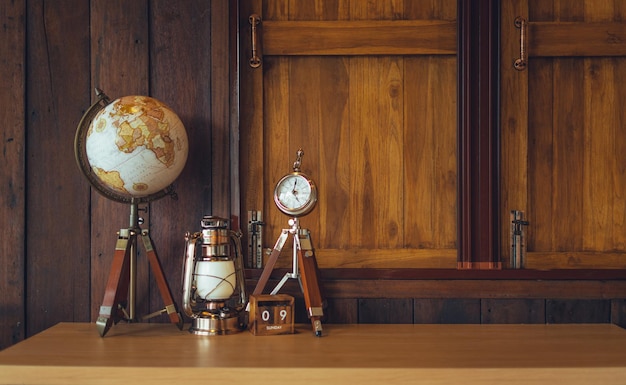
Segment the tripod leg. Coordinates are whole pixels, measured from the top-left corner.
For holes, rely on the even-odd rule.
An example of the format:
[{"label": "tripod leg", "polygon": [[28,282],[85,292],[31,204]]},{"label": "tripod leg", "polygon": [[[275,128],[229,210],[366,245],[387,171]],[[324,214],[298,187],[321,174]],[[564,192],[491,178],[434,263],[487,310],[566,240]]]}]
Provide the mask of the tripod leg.
[{"label": "tripod leg", "polygon": [[283,229],[271,253],[266,266],[265,267],[254,290],[253,295],[260,295],[265,287],[268,281],[275,264],[286,241],[289,233],[287,229]]},{"label": "tripod leg", "polygon": [[298,236],[300,246],[297,250],[297,255],[300,268],[301,282],[308,314],[312,324],[313,330],[316,336],[322,336],[322,328],[321,319],[323,316],[323,302],[319,286],[317,274],[318,268],[313,250],[309,231],[305,229],[301,229]]},{"label": "tripod leg", "polygon": [[132,244],[136,239],[134,234],[128,234],[127,231],[121,230],[117,241],[113,259],[102,305],[100,309],[96,324],[100,336],[104,337],[113,324],[113,322],[117,323],[121,317],[119,313],[120,311],[119,306],[125,300],[128,293],[128,286],[130,278],[129,265],[130,249]]},{"label": "tripod leg", "polygon": [[183,327],[183,320],[182,316],[178,311],[171,294],[171,292],[166,280],[159,260],[153,246],[147,230],[142,230],[142,238],[146,252],[162,298],[165,304],[165,309],[170,319],[171,323],[175,323],[181,331]]}]

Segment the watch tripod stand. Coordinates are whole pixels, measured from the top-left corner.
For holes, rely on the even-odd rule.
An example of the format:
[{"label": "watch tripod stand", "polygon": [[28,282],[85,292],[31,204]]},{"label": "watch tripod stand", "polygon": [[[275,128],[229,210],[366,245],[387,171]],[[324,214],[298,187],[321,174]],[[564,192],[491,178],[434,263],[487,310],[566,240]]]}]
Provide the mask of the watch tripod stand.
[{"label": "watch tripod stand", "polygon": [[145,316],[141,319],[148,319],[163,313],[168,313],[171,322],[176,324],[182,331],[183,323],[183,317],[178,311],[173,299],[158,258],[147,230],[139,228],[140,220],[138,216],[138,203],[132,199],[130,211],[130,227],[119,231],[113,259],[102,305],[96,323],[99,334],[102,338],[113,325],[123,319],[130,322],[136,321],[135,310],[136,280],[137,237],[141,236],[145,250],[159,289],[162,298],[165,304],[165,308]]},{"label": "watch tripod stand", "polygon": [[282,249],[290,234],[293,236],[293,244],[292,271],[285,274],[270,294],[273,295],[277,294],[287,280],[291,278],[297,279],[303,292],[308,316],[310,318],[314,334],[319,337],[322,336],[323,301],[320,291],[317,274],[318,267],[313,250],[309,229],[300,228],[298,217],[293,217],[288,222],[291,228],[282,230],[273,250],[254,290],[253,295],[260,295],[267,283]]}]

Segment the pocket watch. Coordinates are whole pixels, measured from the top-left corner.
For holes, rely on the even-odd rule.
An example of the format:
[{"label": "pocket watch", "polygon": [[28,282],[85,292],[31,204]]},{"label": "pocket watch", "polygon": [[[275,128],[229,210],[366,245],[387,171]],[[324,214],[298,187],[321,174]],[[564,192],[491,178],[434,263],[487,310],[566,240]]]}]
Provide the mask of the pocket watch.
[{"label": "pocket watch", "polygon": [[300,171],[301,160],[304,153],[302,149],[298,149],[295,163],[294,164],[292,173],[287,174],[280,179],[276,185],[274,192],[274,200],[277,207],[281,212],[289,216],[298,217],[305,215],[312,211],[317,202],[317,189],[314,181]]}]

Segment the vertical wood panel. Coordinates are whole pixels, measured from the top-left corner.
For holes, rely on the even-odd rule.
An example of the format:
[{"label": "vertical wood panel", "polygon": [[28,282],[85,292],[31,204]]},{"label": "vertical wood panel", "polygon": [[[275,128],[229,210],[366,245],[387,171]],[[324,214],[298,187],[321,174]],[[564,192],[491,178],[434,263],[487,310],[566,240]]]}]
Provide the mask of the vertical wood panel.
[{"label": "vertical wood panel", "polygon": [[[228,76],[221,77],[219,85],[213,88],[211,83],[212,53],[211,38],[213,5],[219,3],[200,0],[175,3],[169,1],[153,0],[150,7],[151,30],[150,59],[150,87],[152,95],[166,103],[177,113],[184,125],[190,139],[189,154],[185,168],[175,183],[178,200],[167,197],[153,202],[150,206],[150,230],[166,277],[176,302],[180,304],[182,300],[180,296],[182,260],[184,249],[184,235],[186,231],[199,231],[201,216],[209,214],[230,218],[229,200],[215,195],[230,190],[229,170],[224,160],[214,165],[215,154],[224,157],[224,149],[218,149],[226,144],[220,140],[227,141],[228,117],[224,110],[224,101],[218,98],[227,98]],[[151,280],[151,311],[163,308],[163,302],[155,282]],[[225,206],[219,207],[213,205],[214,200]],[[224,29],[221,36],[227,36]],[[220,15],[227,20],[228,15]]]},{"label": "vertical wood panel", "polygon": [[451,324],[459,324],[463,323],[476,324],[481,323],[481,318],[480,299],[424,299],[416,298],[414,301],[414,324],[434,323]]},{"label": "vertical wood panel", "polygon": [[[211,108],[209,126],[211,130],[211,138],[210,143],[212,150],[211,206],[213,214],[229,218],[240,213],[233,212],[231,205],[231,194],[234,190],[231,184],[232,164],[231,152],[232,146],[231,139],[230,92],[231,88],[230,65],[230,38],[229,33],[230,9],[228,0],[212,1],[206,6],[210,11],[210,19],[204,18],[195,18],[191,20],[197,20],[193,27],[204,26],[208,23],[210,27],[209,35],[199,39],[192,44],[197,47],[200,43],[210,54],[210,64],[209,68],[210,82],[198,86],[197,92],[204,91],[210,93],[210,104]],[[206,72],[206,59],[196,65],[195,71]],[[197,55],[205,56],[203,53],[192,50]],[[192,31],[191,36],[198,37]],[[207,12],[200,8],[200,12]],[[236,222],[231,225],[237,226]]]},{"label": "vertical wood panel", "polygon": [[611,319],[610,313],[611,309],[611,300],[564,300],[548,299],[546,302],[546,323],[609,323]]},{"label": "vertical wood panel", "polygon": [[358,299],[339,299],[331,298],[327,300],[327,306],[324,310],[324,318],[323,322],[333,324],[340,323],[338,324],[349,323],[358,323]]},{"label": "vertical wood panel", "polygon": [[[421,215],[407,215],[404,222],[405,226],[405,245],[410,247],[429,248],[435,248],[436,219],[436,202],[440,199],[434,188],[424,188],[431,184],[436,165],[435,142],[438,130],[435,123],[439,114],[437,101],[430,97],[437,88],[438,80],[433,74],[436,70],[433,66],[437,59],[426,57],[405,58],[405,83],[414,85],[405,87],[405,115],[406,119],[405,140],[411,150],[404,153],[405,159],[404,176],[406,180],[406,188],[405,211],[411,213],[420,211]],[[452,217],[453,222],[457,221]],[[441,127],[444,132],[445,128]]]},{"label": "vertical wood panel", "polygon": [[349,173],[352,156],[350,148],[351,129],[349,125],[349,100],[348,85],[350,80],[348,74],[348,65],[349,59],[328,57],[321,60],[320,77],[322,93],[320,110],[321,114],[320,149],[319,190],[320,202],[325,202],[318,206],[320,221],[318,233],[321,237],[317,247],[344,249],[350,244],[350,224],[347,218],[349,203],[351,199]]},{"label": "vertical wood panel", "polygon": [[272,154],[271,159],[266,159],[262,161],[265,178],[263,187],[265,199],[263,203],[263,209],[265,225],[264,230],[265,245],[273,245],[282,228],[288,228],[285,216],[276,209],[273,200],[273,189],[277,181],[285,174],[292,171],[292,165],[295,160],[295,152],[289,153],[289,130],[290,124],[289,107],[290,93],[289,83],[280,80],[289,75],[289,61],[285,58],[264,59],[264,110],[263,119],[265,127],[273,127],[272,131],[265,130],[263,143],[267,154]]},{"label": "vertical wood panel", "polygon": [[[92,99],[96,99],[93,92],[94,87],[100,87],[113,100],[126,95],[150,95],[149,74],[149,54],[150,44],[148,10],[147,0],[133,2],[94,0],[91,5],[91,84],[88,90]],[[91,202],[91,320],[96,321],[103,300],[117,238],[116,232],[129,226],[130,205],[110,201],[92,189]],[[147,314],[149,309],[148,263],[142,244],[137,249],[137,279],[138,283],[136,309],[139,314]],[[143,211],[140,216],[148,220],[148,215]],[[147,222],[143,228],[148,228]]]},{"label": "vertical wood panel", "polygon": [[[263,92],[246,92],[252,89],[256,90],[263,89],[263,70],[259,68],[251,68],[249,62],[251,51],[251,27],[249,21],[249,15],[256,14],[264,18],[261,0],[237,1],[240,5],[238,19],[238,34],[240,50],[236,55],[240,55],[239,68],[240,72],[239,97],[239,116],[240,144],[239,177],[241,195],[240,204],[241,216],[247,220],[247,210],[260,210],[267,215],[264,205],[265,201],[264,192],[264,166],[263,161],[264,157],[263,108]],[[247,227],[243,225],[243,247],[247,250]],[[269,230],[265,226],[263,239],[267,239]],[[264,216],[264,221],[268,223],[268,217]],[[262,69],[267,64],[263,62]]]},{"label": "vertical wood panel", "polygon": [[601,251],[613,249],[613,205],[615,189],[615,177],[613,159],[615,159],[614,144],[616,126],[617,102],[614,92],[615,86],[614,67],[615,59],[585,59],[583,64],[585,76],[584,84],[585,94],[592,96],[584,98],[584,132],[583,136],[584,144],[584,183],[582,215],[583,230],[582,248]]},{"label": "vertical wood panel", "polygon": [[552,199],[552,218],[558,220],[558,226],[552,226],[552,232],[554,250],[580,250],[582,243],[582,216],[583,160],[582,153],[584,97],[582,92],[577,92],[582,84],[583,69],[582,64],[579,60],[566,58],[555,63],[553,79],[555,96],[554,100],[553,133],[555,160],[553,171],[554,188],[552,196],[543,195],[543,199]]},{"label": "vertical wood panel", "polygon": [[626,299],[612,299],[611,302],[611,323],[615,324],[623,328],[626,328]]},{"label": "vertical wood panel", "polygon": [[500,170],[501,175],[500,192],[500,259],[507,267],[510,256],[509,214],[511,210],[520,210],[530,215],[529,208],[529,189],[534,187],[529,181],[528,157],[528,150],[532,148],[529,144],[529,124],[528,119],[535,116],[528,114],[528,93],[529,71],[516,71],[513,66],[514,60],[519,57],[519,41],[515,36],[519,37],[519,30],[514,26],[514,21],[517,16],[528,17],[528,1],[503,1],[501,12],[501,35],[508,37],[501,39],[501,62],[500,66],[501,86],[500,106],[501,110],[500,121],[501,141],[500,157],[501,161]]},{"label": "vertical wood panel", "polygon": [[371,224],[375,223],[377,219],[373,212],[373,190],[375,181],[372,170],[365,166],[371,157],[371,153],[376,150],[375,144],[367,141],[367,136],[364,131],[368,128],[368,123],[377,120],[373,115],[377,112],[377,108],[369,113],[367,104],[363,101],[358,99],[359,96],[372,94],[373,90],[372,79],[368,73],[369,63],[368,58],[353,57],[350,61],[349,69],[350,79],[349,91],[350,97],[350,127],[358,127],[358,130],[351,130],[351,155],[350,162],[352,166],[350,170],[350,193],[351,199],[349,209],[348,221],[352,224],[349,238],[350,246],[358,245],[364,248],[373,248],[375,237]]},{"label": "vertical wood panel", "polygon": [[[288,138],[281,146],[288,150],[289,162],[282,163],[282,171],[270,185],[274,186],[281,176],[292,171],[291,167],[298,149],[302,148],[304,152],[301,168],[303,172],[318,183],[319,177],[319,162],[321,123],[321,100],[322,96],[321,83],[321,73],[320,68],[322,59],[317,57],[309,59],[296,57],[288,59],[289,73],[289,98],[288,109],[283,112],[289,116]],[[301,227],[312,229],[315,234],[319,234],[319,206],[315,211],[301,219]],[[282,224],[287,222],[283,214]],[[276,212],[275,207],[270,208]]]},{"label": "vertical wood panel", "polygon": [[404,243],[404,209],[405,193],[410,193],[404,189],[403,171],[404,165],[404,98],[404,60],[400,57],[391,56],[380,60],[380,68],[382,72],[379,77],[379,87],[381,94],[378,100],[381,114],[379,122],[375,126],[380,127],[379,138],[384,139],[379,141],[379,149],[374,160],[379,166],[377,173],[383,176],[382,180],[376,182],[380,193],[376,200],[379,206],[376,211],[378,229],[376,229],[379,247],[388,248],[395,248],[402,247]]},{"label": "vertical wood panel", "polygon": [[[328,100],[341,106],[342,100],[334,101],[333,95],[327,94],[328,77],[324,69],[329,61],[334,64],[339,64],[335,58],[314,57],[306,59],[301,57],[290,58],[289,78],[290,88],[289,93],[290,97],[289,112],[290,117],[289,150],[293,155],[298,148],[303,148],[305,153],[302,165],[302,171],[316,181],[319,190],[324,191],[325,186],[320,184],[321,156],[323,149],[323,137],[328,128],[323,123],[329,111],[324,109],[324,101]],[[336,4],[317,1],[308,2],[297,7],[293,0],[289,6],[289,20],[323,20],[337,17],[337,11]],[[327,240],[321,232],[320,205],[318,204],[315,211],[303,218],[301,223],[302,227],[311,229],[314,234],[320,234],[316,238],[320,244],[326,244]],[[341,66],[336,70],[341,75]],[[341,97],[342,91],[336,93]],[[332,89],[337,89],[335,84]]]},{"label": "vertical wood panel", "polygon": [[[626,243],[623,231],[625,199],[622,191],[626,182],[623,163],[624,138],[622,124],[624,114],[622,110],[623,91],[619,84],[626,61],[622,58],[555,58],[541,59],[531,58],[532,62],[528,69],[531,77],[530,104],[530,129],[533,146],[529,151],[530,213],[529,249],[539,251],[596,252],[593,258],[600,259],[604,257],[603,252],[623,252]],[[581,1],[563,2],[531,2],[530,16],[532,21],[561,21],[596,22],[622,20],[623,7],[612,1]]]},{"label": "vertical wood panel", "polygon": [[[584,60],[585,74],[584,86],[585,94],[585,168],[585,184],[583,212],[584,233],[583,248],[604,251],[615,250],[624,235],[615,231],[615,220],[620,224],[624,213],[615,218],[614,214],[616,207],[624,206],[623,190],[617,189],[626,179],[623,173],[616,172],[619,167],[615,162],[619,154],[615,153],[618,137],[623,137],[625,132],[622,122],[618,120],[624,101],[619,99],[618,89],[623,87],[616,80],[616,74],[626,63],[623,58],[589,58]],[[595,1],[592,7],[584,7],[584,20],[590,22],[598,22],[620,20],[620,15],[615,14],[614,1]]]},{"label": "vertical wood panel", "polygon": [[[456,96],[454,92],[456,81],[456,58],[415,57],[404,59],[405,93],[404,163],[405,191],[405,246],[423,248],[456,248],[456,181],[457,177],[456,146]],[[420,213],[411,215],[407,213]]]},{"label": "vertical wood panel", "polygon": [[27,334],[31,335],[62,321],[89,321],[89,217],[88,184],[77,170],[73,154],[73,142],[76,126],[89,102],[89,3],[81,0],[49,3],[35,2],[28,3],[26,59],[28,79],[26,93],[27,97],[26,132],[27,143],[26,224],[27,247],[26,252]]},{"label": "vertical wood panel", "polygon": [[0,350],[25,338],[25,328],[26,320],[24,291],[25,287],[24,273],[25,265],[25,143],[25,79],[24,56],[26,39],[25,28],[25,1],[0,2],[0,16],[3,20],[3,27],[0,31],[0,73],[3,79],[4,85],[0,90],[0,104],[7,107],[0,109],[0,124],[2,128],[0,136],[0,207],[0,280]]},{"label": "vertical wood panel", "polygon": [[[257,127],[263,134],[264,154],[268,155],[262,159],[264,178],[261,185],[264,191],[263,209],[266,225],[264,229],[265,245],[273,245],[282,228],[288,228],[285,216],[276,210],[273,200],[273,189],[277,181],[285,174],[292,171],[292,165],[295,160],[295,151],[291,152],[290,145],[289,131],[291,124],[289,110],[291,96],[289,83],[283,80],[288,78],[290,65],[288,58],[281,57],[273,58],[264,58],[263,69],[263,85],[255,92],[263,95],[261,126]],[[272,6],[263,10],[263,18],[269,20],[285,20],[288,16],[288,6],[287,1],[272,2]],[[285,249],[290,250],[290,246],[286,245]]]},{"label": "vertical wood panel", "polygon": [[[620,250],[626,250],[626,178],[623,176],[626,175],[626,108],[616,108],[616,119],[618,124],[615,128],[615,135],[612,139],[614,148],[614,156],[613,177],[615,185],[615,199],[612,213],[614,229],[613,234],[613,240],[614,248]],[[615,84],[619,86],[615,87],[615,97],[622,106],[626,101],[626,87],[620,86],[626,84],[626,71],[621,68],[626,64],[622,63],[615,73]],[[623,14],[626,18],[626,9]]]},{"label": "vertical wood panel", "polygon": [[[528,135],[532,140],[532,146],[528,146],[528,163],[533,166],[529,168],[524,160],[521,167],[528,168],[528,179],[534,182],[528,185],[530,211],[526,217],[532,225],[528,227],[528,238],[527,244],[528,250],[547,250],[552,248],[552,236],[554,223],[550,197],[553,195],[553,183],[552,172],[554,161],[554,157],[552,123],[554,91],[552,89],[553,66],[551,60],[533,59],[533,76],[529,77],[529,94],[533,96],[534,101],[533,105],[535,109],[528,117]],[[540,180],[543,183],[535,183]]]},{"label": "vertical wood panel", "polygon": [[394,109],[399,107],[403,93],[398,78],[400,70],[397,59],[352,57],[350,61],[350,126],[354,128],[351,132],[351,186],[353,199],[350,206],[350,222],[355,225],[350,237],[351,247],[376,248],[386,248],[395,247],[404,237],[399,232],[403,230],[402,213],[404,195],[400,178],[403,167],[402,161],[403,153],[399,143],[402,139],[402,132],[399,126],[403,120]]},{"label": "vertical wood panel", "polygon": [[[350,88],[351,165],[350,182],[353,199],[350,206],[349,220],[354,226],[349,240],[351,247],[374,248],[384,248],[395,247],[403,242],[404,236],[403,210],[404,194],[400,180],[403,168],[403,134],[404,118],[403,83],[400,77],[404,72],[404,66],[400,57],[352,57],[349,62]],[[393,19],[402,15],[399,3],[368,3],[364,6],[354,0],[351,4],[350,20],[385,19]]]},{"label": "vertical wood panel", "polygon": [[405,299],[401,298],[396,298],[392,299],[358,299],[358,323],[397,324],[413,324],[413,300],[409,298]]},{"label": "vertical wood panel", "polygon": [[481,323],[488,324],[516,323],[533,324],[542,324],[546,322],[545,307],[545,300],[541,299],[481,299]]}]

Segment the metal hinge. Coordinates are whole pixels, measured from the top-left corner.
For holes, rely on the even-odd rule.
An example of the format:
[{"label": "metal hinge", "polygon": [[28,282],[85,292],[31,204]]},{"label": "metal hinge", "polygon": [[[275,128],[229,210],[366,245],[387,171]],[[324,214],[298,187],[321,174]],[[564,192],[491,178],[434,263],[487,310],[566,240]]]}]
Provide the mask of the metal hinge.
[{"label": "metal hinge", "polygon": [[525,226],[529,225],[528,221],[524,220],[524,211],[512,210],[510,214],[511,224],[510,230],[511,238],[511,244],[510,267],[516,269],[520,269],[525,267],[526,260],[526,256],[525,231],[524,233]]}]

